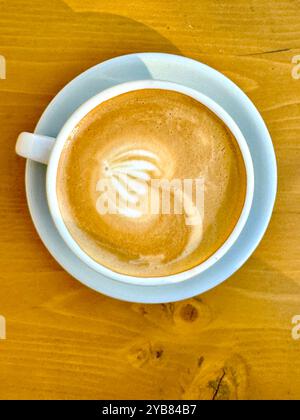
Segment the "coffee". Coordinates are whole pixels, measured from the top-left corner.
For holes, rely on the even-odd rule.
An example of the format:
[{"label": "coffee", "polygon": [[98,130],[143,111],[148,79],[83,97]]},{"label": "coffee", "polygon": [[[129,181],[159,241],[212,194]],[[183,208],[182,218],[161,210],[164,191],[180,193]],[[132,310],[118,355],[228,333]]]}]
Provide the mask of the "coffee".
[{"label": "coffee", "polygon": [[[246,194],[246,172],[243,158],[236,140],[224,123],[204,105],[186,95],[168,90],[144,89],[123,94],[102,103],[85,116],[72,132],[61,153],[57,178],[57,193],[61,214],[70,233],[82,250],[97,262],[118,273],[141,277],[154,277],[176,274],[187,270],[205,261],[222,246],[233,230],[242,212]],[[161,180],[178,182],[171,190],[169,210],[179,201],[185,201],[180,211],[164,211],[161,190],[157,186]],[[192,186],[192,195],[185,200],[187,195],[178,188],[181,181],[185,185],[195,181]],[[200,184],[202,189],[200,197],[201,209],[196,204],[196,189]],[[149,204],[149,197],[159,197],[154,210]],[[103,185],[111,187],[104,191]]]}]

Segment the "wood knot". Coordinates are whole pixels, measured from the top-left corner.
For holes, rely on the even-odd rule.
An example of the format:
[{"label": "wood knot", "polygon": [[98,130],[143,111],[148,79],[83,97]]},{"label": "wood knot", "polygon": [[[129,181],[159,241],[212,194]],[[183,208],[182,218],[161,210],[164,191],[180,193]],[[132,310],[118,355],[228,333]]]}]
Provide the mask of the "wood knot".
[{"label": "wood knot", "polygon": [[153,344],[150,342],[140,342],[142,343],[137,343],[132,347],[128,350],[127,358],[131,365],[138,368],[143,366],[146,364],[151,363],[151,364],[160,362],[163,358],[165,352],[163,346],[159,344]]},{"label": "wood knot", "polygon": [[239,355],[235,354],[224,360],[222,360],[222,355],[219,352],[205,357],[205,364],[201,357],[198,362],[198,368],[193,380],[190,385],[185,391],[183,397],[184,399],[211,400],[243,400],[247,397],[248,381],[248,367],[244,359]]},{"label": "wood knot", "polygon": [[194,305],[190,304],[187,304],[183,306],[180,311],[180,315],[183,320],[187,322],[193,322],[197,319],[199,314],[197,309]]},{"label": "wood knot", "polygon": [[182,334],[190,334],[190,332],[196,328],[204,328],[210,323],[212,319],[212,315],[210,307],[207,303],[202,301],[198,301],[194,299],[190,299],[190,300],[178,303],[176,305],[174,313],[174,323],[177,329]]}]

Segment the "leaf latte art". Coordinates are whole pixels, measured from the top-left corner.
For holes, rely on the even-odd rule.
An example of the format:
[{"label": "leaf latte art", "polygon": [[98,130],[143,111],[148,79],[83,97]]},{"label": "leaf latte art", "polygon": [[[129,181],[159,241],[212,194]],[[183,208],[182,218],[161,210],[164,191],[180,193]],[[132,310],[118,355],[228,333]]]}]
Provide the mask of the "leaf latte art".
[{"label": "leaf latte art", "polygon": [[149,183],[152,179],[152,175],[157,176],[162,175],[159,166],[159,159],[155,154],[145,150],[137,149],[116,154],[111,160],[104,160],[103,164],[104,168],[104,178],[100,178],[96,186],[96,190],[102,192],[101,197],[97,200],[96,207],[100,214],[108,212],[116,214],[117,213],[127,217],[138,218],[143,217],[143,212],[140,203],[144,201],[149,194]]}]

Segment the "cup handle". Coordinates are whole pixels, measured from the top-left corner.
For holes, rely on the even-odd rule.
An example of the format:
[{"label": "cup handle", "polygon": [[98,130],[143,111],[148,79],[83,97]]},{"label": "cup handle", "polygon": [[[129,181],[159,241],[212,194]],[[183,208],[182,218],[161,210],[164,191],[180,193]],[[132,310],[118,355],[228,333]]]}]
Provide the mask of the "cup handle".
[{"label": "cup handle", "polygon": [[24,132],[19,135],[17,140],[16,147],[16,153],[24,158],[28,158],[40,163],[47,164],[49,160],[52,149],[56,140],[55,138],[31,133]]}]

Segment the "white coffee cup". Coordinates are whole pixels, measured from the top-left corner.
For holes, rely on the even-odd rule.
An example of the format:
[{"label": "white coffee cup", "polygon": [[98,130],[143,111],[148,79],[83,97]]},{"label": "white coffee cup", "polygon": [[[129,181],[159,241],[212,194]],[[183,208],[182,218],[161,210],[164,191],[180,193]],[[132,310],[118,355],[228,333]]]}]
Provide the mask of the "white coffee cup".
[{"label": "white coffee cup", "polygon": [[[246,223],[252,206],[254,187],[254,173],[251,155],[246,141],[240,129],[231,117],[221,106],[205,95],[193,89],[177,84],[165,81],[141,80],[118,85],[103,91],[90,99],[78,108],[66,122],[56,138],[28,133],[21,133],[17,140],[16,151],[19,155],[47,165],[46,189],[49,208],[55,225],[64,241],[78,258],[79,258],[91,268],[103,275],[118,281],[136,285],[153,286],[158,286],[170,283],[178,283],[194,277],[210,267],[226,254],[238,238]],[[90,111],[103,102],[124,93],[142,89],[159,89],[175,91],[190,96],[208,108],[223,121],[233,134],[239,146],[245,164],[247,181],[245,202],[240,216],[235,227],[226,241],[212,256],[202,263],[184,272],[168,276],[144,278],[120,274],[109,269],[97,262],[83,251],[70,234],[64,222],[60,210],[56,190],[56,182],[59,159],[65,143],[73,129]]]}]

